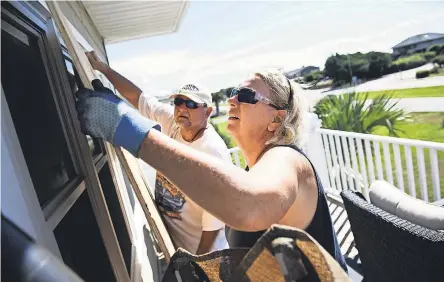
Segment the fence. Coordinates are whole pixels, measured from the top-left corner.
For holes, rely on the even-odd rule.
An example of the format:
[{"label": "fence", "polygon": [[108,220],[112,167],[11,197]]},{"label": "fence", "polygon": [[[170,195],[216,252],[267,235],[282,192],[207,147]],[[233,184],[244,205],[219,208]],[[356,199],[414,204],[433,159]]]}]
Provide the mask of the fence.
[{"label": "fence", "polygon": [[[311,115],[309,140],[303,148],[316,168],[326,191],[335,194],[339,194],[341,190],[352,189],[362,192],[367,198],[369,186],[376,180],[385,180],[412,196],[428,202],[435,202],[444,198],[444,144],[440,143],[409,139],[324,129],[320,128],[320,123],[316,115]],[[230,152],[236,165],[241,166],[241,154],[238,148],[231,148]]]}]

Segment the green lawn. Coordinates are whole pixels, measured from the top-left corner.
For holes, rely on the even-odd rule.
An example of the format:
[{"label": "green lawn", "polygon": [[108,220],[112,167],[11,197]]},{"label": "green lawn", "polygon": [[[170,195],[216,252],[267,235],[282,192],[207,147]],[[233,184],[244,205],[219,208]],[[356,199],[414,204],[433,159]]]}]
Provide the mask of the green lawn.
[{"label": "green lawn", "polygon": [[[220,123],[216,125],[222,134],[223,134],[228,137],[229,137],[230,141],[230,144],[227,145],[229,149],[237,146],[234,140],[228,132],[227,129],[228,121],[225,122],[221,123]],[[241,153],[240,155],[240,162],[242,167],[246,167],[246,163],[243,155]],[[232,159],[234,163],[234,159],[232,155]]]},{"label": "green lawn", "polygon": [[430,74],[431,78],[433,76],[444,76],[444,68],[440,68],[438,72],[439,73],[432,73]]},{"label": "green lawn", "polygon": [[[412,113],[407,121],[403,125],[399,126],[404,133],[400,133],[400,137],[406,138],[423,140],[444,143],[444,113]],[[425,149],[424,153],[425,163],[427,175],[426,174],[427,181],[429,201],[433,201],[433,191],[431,179],[430,164],[430,158],[429,151]],[[444,197],[444,152],[438,152],[438,161],[440,178],[441,196]],[[418,199],[421,194],[420,189],[420,185],[418,181],[418,167],[416,153],[416,148],[411,148],[415,177],[416,192]],[[408,183],[404,147],[401,146],[400,151],[403,168],[404,187],[408,192]],[[224,122],[217,125],[220,130],[231,139],[229,147],[231,148],[237,145],[226,130],[228,122]],[[390,147],[390,152],[393,171],[394,183],[396,185],[396,177],[395,164],[392,145]],[[384,128],[377,128],[372,134],[387,136],[389,132]],[[382,164],[384,164],[384,158],[382,146],[380,144],[380,151]],[[245,161],[242,155],[240,159],[242,167],[245,167]],[[383,173],[385,174],[385,169]]]},{"label": "green lawn", "polygon": [[[444,143],[444,112],[440,112],[434,113],[409,113],[410,118],[406,120],[405,124],[400,125],[400,129],[404,132],[399,135],[399,137],[424,140],[428,141],[439,142]],[[385,128],[378,128],[372,133],[379,135],[387,135],[388,133]]]},{"label": "green lawn", "polygon": [[368,93],[370,99],[372,99],[383,94],[387,94],[392,96],[394,98],[407,98],[430,97],[444,97],[444,86],[432,86],[434,87],[414,88],[407,89],[391,90],[376,91],[362,92],[363,93]]},{"label": "green lawn", "polygon": [[[404,138],[416,139],[430,141],[444,143],[444,112],[439,113],[414,113],[410,114],[410,119],[404,124],[400,126],[400,129],[405,131],[399,135]],[[424,156],[425,162],[429,201],[433,201],[433,191],[431,179],[430,162],[429,150],[424,150]],[[438,152],[438,161],[440,180],[441,196],[444,197],[444,152]],[[417,197],[420,195],[420,185],[418,181],[418,167],[416,153],[416,149],[412,147],[412,157],[415,175],[415,182]],[[405,160],[404,147],[401,147],[401,159],[404,170],[404,188],[408,191],[406,164]],[[385,128],[378,128],[372,133],[374,134],[387,136],[388,132]],[[391,147],[391,157],[394,177],[396,180],[395,172],[393,152]],[[381,152],[382,155],[382,148],[380,148]]]}]

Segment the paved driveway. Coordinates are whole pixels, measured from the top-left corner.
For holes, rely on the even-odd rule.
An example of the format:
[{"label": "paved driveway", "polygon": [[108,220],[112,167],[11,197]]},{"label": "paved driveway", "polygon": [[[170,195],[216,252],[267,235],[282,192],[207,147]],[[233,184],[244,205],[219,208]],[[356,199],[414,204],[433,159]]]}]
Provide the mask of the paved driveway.
[{"label": "paved driveway", "polygon": [[408,112],[444,112],[444,97],[431,97],[429,98],[408,98],[400,99],[397,105],[397,107],[405,109]]},{"label": "paved driveway", "polygon": [[[318,100],[327,95],[338,95],[354,91],[359,92],[375,91],[400,89],[417,88],[435,86],[444,86],[444,76],[429,77],[422,79],[416,79],[415,76],[417,70],[431,69],[433,67],[431,63],[418,68],[388,75],[378,79],[364,83],[354,87],[329,91],[324,89],[314,90],[304,90],[310,105],[314,105]],[[400,100],[399,106],[404,108],[408,111],[413,112],[444,111],[444,98],[439,97],[437,98],[405,98]]]}]

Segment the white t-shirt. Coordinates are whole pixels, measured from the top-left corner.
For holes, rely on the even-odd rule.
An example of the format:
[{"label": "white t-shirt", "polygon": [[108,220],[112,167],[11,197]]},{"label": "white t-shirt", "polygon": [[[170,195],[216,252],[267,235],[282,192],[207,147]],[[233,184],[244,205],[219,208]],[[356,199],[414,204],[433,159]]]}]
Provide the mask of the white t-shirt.
[{"label": "white t-shirt", "polygon": [[[156,203],[163,216],[166,225],[169,230],[170,235],[176,247],[181,247],[192,253],[196,253],[200,240],[203,231],[209,231],[220,230],[211,250],[211,251],[229,248],[225,236],[224,228],[225,224],[213,216],[187,197],[178,189],[164,176],[158,171],[156,177],[155,193]],[[174,120],[174,110],[172,106],[167,104],[161,103],[154,97],[150,96],[146,96],[142,94],[139,99],[139,111],[145,116],[157,122],[161,125],[163,133],[180,142],[200,151],[207,153],[225,160],[231,163],[231,156],[223,140],[211,125],[205,130],[200,138],[191,143],[185,141],[182,137],[178,126]]]}]

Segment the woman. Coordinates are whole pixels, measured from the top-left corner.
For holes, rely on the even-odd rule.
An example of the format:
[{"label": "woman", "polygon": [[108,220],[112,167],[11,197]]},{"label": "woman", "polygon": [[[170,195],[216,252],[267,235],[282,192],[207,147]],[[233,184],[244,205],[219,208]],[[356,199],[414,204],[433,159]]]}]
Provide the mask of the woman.
[{"label": "woman", "polygon": [[311,163],[296,145],[300,143],[305,110],[299,93],[295,93],[289,79],[277,72],[261,72],[253,75],[233,91],[229,100],[230,107],[228,129],[235,139],[247,161],[248,166],[246,171],[188,147],[169,138],[156,130],[156,124],[140,115],[137,111],[109,92],[83,90],[79,91],[77,108],[84,133],[103,138],[116,145],[121,146],[142,159],[164,175],[194,201],[227,225],[227,237],[230,247],[251,247],[265,230],[276,223],[304,229],[322,245],[338,262],[346,270],[346,266],[338,245],[322,186]]}]

